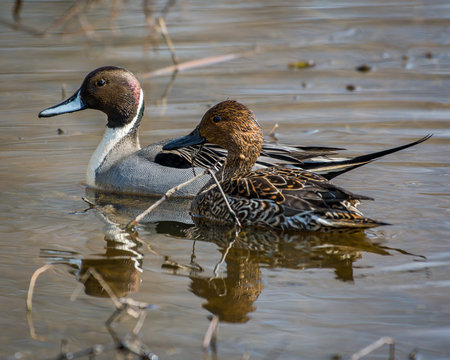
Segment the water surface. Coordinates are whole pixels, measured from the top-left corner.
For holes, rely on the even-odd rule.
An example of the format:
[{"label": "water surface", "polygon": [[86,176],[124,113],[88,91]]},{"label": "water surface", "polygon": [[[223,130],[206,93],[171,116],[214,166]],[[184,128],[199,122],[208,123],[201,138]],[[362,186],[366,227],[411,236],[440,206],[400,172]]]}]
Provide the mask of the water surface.
[{"label": "water surface", "polygon": [[[20,28],[11,27],[13,0],[1,1],[0,36],[1,214],[0,299],[3,308],[0,329],[1,357],[18,354],[27,359],[56,358],[63,338],[72,352],[97,344],[109,344],[113,341],[103,323],[115,309],[101,286],[91,278],[73,302],[70,297],[88,267],[97,269],[118,294],[156,305],[148,314],[140,333],[142,342],[162,359],[199,359],[202,355],[201,343],[211,315],[219,316],[218,358],[285,359],[328,359],[336,353],[347,357],[382,336],[390,336],[396,340],[396,356],[403,358],[416,349],[427,359],[450,358],[449,269],[449,180],[450,8],[447,1],[277,1],[177,2],[168,13],[166,22],[180,62],[243,51],[245,55],[231,61],[181,72],[170,85],[170,75],[143,80],[146,108],[141,130],[142,145],[190,131],[210,105],[230,97],[252,107],[266,134],[278,123],[277,138],[283,142],[348,148],[347,154],[361,154],[409,142],[433,132],[434,136],[426,142],[339,177],[335,182],[355,192],[374,197],[376,202],[365,202],[361,208],[368,216],[394,224],[357,234],[340,235],[251,233],[243,235],[232,245],[224,233],[189,231],[188,202],[170,202],[137,230],[144,244],[121,232],[119,227],[149,203],[149,199],[114,197],[87,191],[83,183],[86,166],[104,130],[104,115],[91,110],[48,119],[37,119],[37,112],[62,100],[61,87],[71,96],[89,71],[104,64],[124,66],[139,76],[171,64],[170,52],[156,33],[151,40],[140,1],[123,3],[114,21],[109,21],[112,3],[94,4],[82,20],[91,31],[82,32],[77,17],[63,26],[53,26],[46,37],[36,36],[31,29],[45,30],[70,7],[71,1],[43,1],[23,2]],[[34,295],[31,335],[24,305],[30,277],[38,267],[50,263],[56,266],[39,277]],[[313,60],[313,68],[292,70],[288,63]],[[102,207],[86,211],[85,195]],[[154,14],[159,15],[166,2],[153,1]],[[373,358],[387,359],[387,348],[375,352]],[[372,70],[363,74],[354,68],[367,63]],[[126,332],[126,324],[117,330]]]}]

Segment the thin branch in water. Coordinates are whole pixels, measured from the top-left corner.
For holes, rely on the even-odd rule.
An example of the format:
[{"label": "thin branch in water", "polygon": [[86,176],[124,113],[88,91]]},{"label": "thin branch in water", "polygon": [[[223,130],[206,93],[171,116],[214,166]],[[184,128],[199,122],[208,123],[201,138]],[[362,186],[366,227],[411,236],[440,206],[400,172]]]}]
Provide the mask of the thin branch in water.
[{"label": "thin branch in water", "polygon": [[195,261],[196,258],[195,251],[196,240],[194,240],[193,243],[191,255],[190,262],[190,264],[193,268],[198,269],[199,272],[203,272],[204,270],[202,266]]},{"label": "thin branch in water", "polygon": [[143,10],[146,22],[149,28],[151,28],[154,26],[153,17],[153,8],[152,10],[153,4],[153,0],[143,0],[142,7],[143,5]]},{"label": "thin branch in water", "polygon": [[242,227],[240,222],[236,214],[229,203],[229,202],[219,182],[214,173],[211,169],[207,169],[207,172],[211,175],[215,182],[220,192],[234,221],[237,227],[240,228]]},{"label": "thin branch in water", "polygon": [[139,237],[136,232],[132,234],[131,235],[132,239],[146,246],[147,250],[151,253],[158,256],[163,256],[163,255],[152,247],[151,244],[144,240]]},{"label": "thin branch in water", "polygon": [[26,315],[30,333],[30,337],[35,340],[42,341],[47,341],[46,337],[38,335],[36,333],[32,316],[32,313],[29,311],[27,311]]},{"label": "thin branch in water", "polygon": [[[94,0],[75,0],[72,6],[61,16],[44,30],[41,35],[45,36],[59,28],[62,28],[61,32],[64,32],[64,27],[73,17],[77,16],[78,20],[80,24],[81,32],[82,33],[89,37],[93,37],[93,32],[92,27],[89,23],[86,17],[86,14],[91,5],[96,1]],[[78,30],[75,34],[80,32]]]},{"label": "thin branch in water", "polygon": [[23,31],[30,34],[34,36],[41,36],[43,35],[42,31],[30,26],[28,26],[18,22],[14,22],[4,19],[0,19],[0,24],[2,24],[14,30],[18,30]]},{"label": "thin branch in water", "polygon": [[20,19],[20,14],[22,6],[22,0],[16,0],[14,5],[13,12],[13,17],[16,22],[18,22]]},{"label": "thin branch in water", "polygon": [[272,139],[273,140],[276,142],[278,142],[278,139],[275,132],[279,126],[277,122],[273,127],[269,134],[269,135]]},{"label": "thin branch in water", "polygon": [[220,268],[220,266],[224,263],[229,252],[235,243],[237,239],[237,237],[235,237],[228,245],[220,260],[215,266],[213,272],[216,279],[218,276],[218,272]]},{"label": "thin branch in water", "polygon": [[122,310],[124,309],[116,309],[113,313],[105,322],[105,326],[106,326],[108,331],[116,344],[120,345],[121,343],[121,341],[112,327],[112,323],[122,314]]},{"label": "thin branch in water", "polygon": [[79,283],[75,287],[71,295],[70,300],[71,301],[73,301],[78,297],[82,290],[83,286],[83,285],[91,275],[88,271],[86,271],[79,280]]},{"label": "thin branch in water", "polygon": [[142,311],[135,326],[132,331],[133,335],[136,336],[138,335],[144,323],[147,313],[144,311]]},{"label": "thin branch in water", "polygon": [[216,315],[213,315],[207,330],[203,338],[202,347],[205,352],[210,347],[213,351],[213,353],[216,353],[217,349],[216,345],[217,337],[217,331],[218,327],[219,319]]},{"label": "thin branch in water", "polygon": [[168,0],[165,5],[161,12],[161,17],[165,18],[170,10],[170,9],[176,2],[176,0]]},{"label": "thin branch in water", "polygon": [[191,265],[182,264],[172,260],[167,256],[166,255],[164,263],[160,266],[163,268],[177,270],[179,269],[193,271],[197,272],[201,272],[204,270],[203,269],[200,265],[196,264],[189,264]]},{"label": "thin branch in water", "polygon": [[208,57],[201,59],[194,60],[181,63],[145,73],[140,76],[143,79],[156,77],[171,74],[175,71],[179,72],[199,67],[207,66],[227,61],[230,61],[242,57],[248,53],[233,53],[231,54],[222,55],[216,56]]},{"label": "thin branch in water", "polygon": [[182,188],[197,180],[208,173],[208,170],[206,170],[200,174],[199,174],[185,182],[174,187],[170,189],[156,202],[150,206],[150,207],[140,214],[133,220],[126,225],[126,230],[130,231],[147,215],[176,192]]},{"label": "thin branch in water", "polygon": [[77,18],[79,22],[82,33],[88,37],[89,38],[94,38],[94,31],[87,18],[85,14],[81,12],[78,12],[77,14]]},{"label": "thin branch in water", "polygon": [[389,345],[389,360],[394,360],[395,358],[395,342],[393,338],[389,337],[382,337],[376,341],[357,352],[355,353],[351,356],[351,360],[358,360],[369,354],[379,348],[385,345]]},{"label": "thin branch in water", "polygon": [[75,1],[71,7],[61,16],[53,23],[46,28],[43,32],[42,35],[46,35],[60,27],[61,27],[76,15],[80,12],[83,5],[86,5],[86,0],[75,0]]},{"label": "thin branch in water", "polygon": [[35,284],[38,277],[41,274],[49,269],[53,268],[53,265],[47,264],[38,269],[34,272],[31,278],[28,292],[27,297],[27,310],[29,313],[32,309],[32,300]]},{"label": "thin branch in water", "polygon": [[66,339],[61,339],[60,349],[60,353],[67,353],[68,351],[68,340]]},{"label": "thin branch in water", "polygon": [[100,345],[98,344],[91,347],[81,350],[77,352],[62,352],[53,360],[70,359],[74,359],[89,356],[89,359],[95,359],[95,356],[104,353],[109,350],[118,349],[118,346],[114,344],[115,345]]},{"label": "thin branch in water", "polygon": [[110,14],[108,19],[109,21],[110,28],[113,32],[118,33],[120,30],[117,25],[117,19],[119,15],[120,11],[120,8],[122,4],[122,0],[113,0],[111,5]]},{"label": "thin branch in water", "polygon": [[88,199],[86,197],[82,197],[82,200],[88,204],[89,206],[89,207],[83,210],[77,210],[70,213],[72,215],[76,215],[85,213],[92,209],[96,208],[97,206],[96,204],[92,202]]},{"label": "thin branch in water", "polygon": [[173,86],[178,72],[176,71],[174,71],[168,84],[165,89],[163,94],[160,99],[159,103],[162,107],[161,112],[160,110],[160,115],[164,115],[166,110],[167,103],[167,99],[170,92]]},{"label": "thin branch in water", "polygon": [[92,267],[89,267],[87,271],[88,272],[98,281],[105,291],[106,291],[113,302],[115,307],[118,309],[122,309],[122,304],[119,299],[106,281],[104,280],[102,275],[96,270]]},{"label": "thin branch in water", "polygon": [[[161,34],[165,41],[171,53],[172,61],[176,67],[179,63],[177,56],[176,57],[174,46],[168,34],[168,33],[164,18],[161,16],[157,19]],[[174,71],[178,71],[177,69]]]},{"label": "thin branch in water", "polygon": [[82,200],[88,204],[92,208],[96,207],[96,204],[91,201],[85,197],[82,197]]}]

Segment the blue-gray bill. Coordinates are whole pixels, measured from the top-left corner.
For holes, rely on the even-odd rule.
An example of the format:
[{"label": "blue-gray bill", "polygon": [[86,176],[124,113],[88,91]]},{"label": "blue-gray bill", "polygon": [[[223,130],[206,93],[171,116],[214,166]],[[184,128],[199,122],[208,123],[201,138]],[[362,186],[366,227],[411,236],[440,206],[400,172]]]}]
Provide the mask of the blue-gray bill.
[{"label": "blue-gray bill", "polygon": [[82,100],[80,96],[80,89],[77,92],[66,100],[59,104],[48,108],[44,110],[39,113],[39,117],[50,117],[55,116],[66,113],[70,113],[82,110],[87,108],[87,106]]},{"label": "blue-gray bill", "polygon": [[191,133],[183,137],[174,140],[164,145],[163,150],[175,150],[183,147],[195,145],[204,144],[206,141],[206,139],[200,135],[199,129],[198,125]]}]

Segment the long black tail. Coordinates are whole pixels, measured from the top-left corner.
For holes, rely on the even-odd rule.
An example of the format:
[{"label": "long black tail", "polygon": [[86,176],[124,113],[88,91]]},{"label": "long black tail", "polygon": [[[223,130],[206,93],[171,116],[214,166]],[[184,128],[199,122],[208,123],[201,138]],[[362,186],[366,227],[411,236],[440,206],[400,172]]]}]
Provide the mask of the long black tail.
[{"label": "long black tail", "polygon": [[346,160],[324,161],[322,162],[318,161],[304,162],[301,167],[306,170],[310,170],[322,175],[329,180],[339,175],[368,163],[383,156],[396,152],[421,143],[429,139],[433,134],[429,134],[424,137],[416,141],[400,146],[369,154],[359,156]]}]

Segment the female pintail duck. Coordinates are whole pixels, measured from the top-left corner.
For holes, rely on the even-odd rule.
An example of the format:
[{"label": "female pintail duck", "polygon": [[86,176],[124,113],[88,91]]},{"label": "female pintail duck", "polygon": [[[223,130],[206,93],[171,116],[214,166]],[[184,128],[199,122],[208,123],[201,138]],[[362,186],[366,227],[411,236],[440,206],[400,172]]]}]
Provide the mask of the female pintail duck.
[{"label": "female pintail duck", "polygon": [[[188,135],[164,145],[163,150],[171,150],[186,146],[208,142],[224,147],[228,152],[225,162],[216,175],[232,209],[243,226],[253,226],[297,231],[302,230],[314,231],[341,228],[368,228],[384,224],[366,217],[355,208],[361,200],[370,198],[354,194],[332,184],[324,177],[309,171],[288,167],[276,166],[256,170],[252,170],[262,148],[263,140],[262,131],[252,111],[245,106],[235,101],[224,101],[208,110],[195,130]],[[193,218],[205,219],[223,223],[233,223],[234,220],[215,181],[211,179],[196,196],[191,207]]]},{"label": "female pintail duck", "polygon": [[[164,140],[141,149],[138,134],[138,130],[144,111],[144,95],[138,79],[130,72],[122,68],[110,66],[97,69],[88,74],[75,94],[63,102],[40,112],[39,117],[49,117],[79,111],[85,109],[95,109],[104,112],[107,116],[106,132],[90,160],[86,175],[86,185],[102,190],[125,193],[161,195],[171,188],[192,178],[200,169],[192,169],[192,164],[201,167],[211,166],[224,160],[226,154],[223,149],[211,144],[204,145],[199,153],[199,146],[189,147],[175,151],[163,151],[162,147],[172,139]],[[416,142],[404,146],[350,159],[335,159],[326,157],[336,152],[337,148],[289,146],[264,143],[261,155],[257,163],[259,167],[269,166],[280,163],[312,170],[330,178],[371,161],[376,158],[415,144]],[[193,197],[209,178],[205,177],[176,192],[178,197]]]}]

